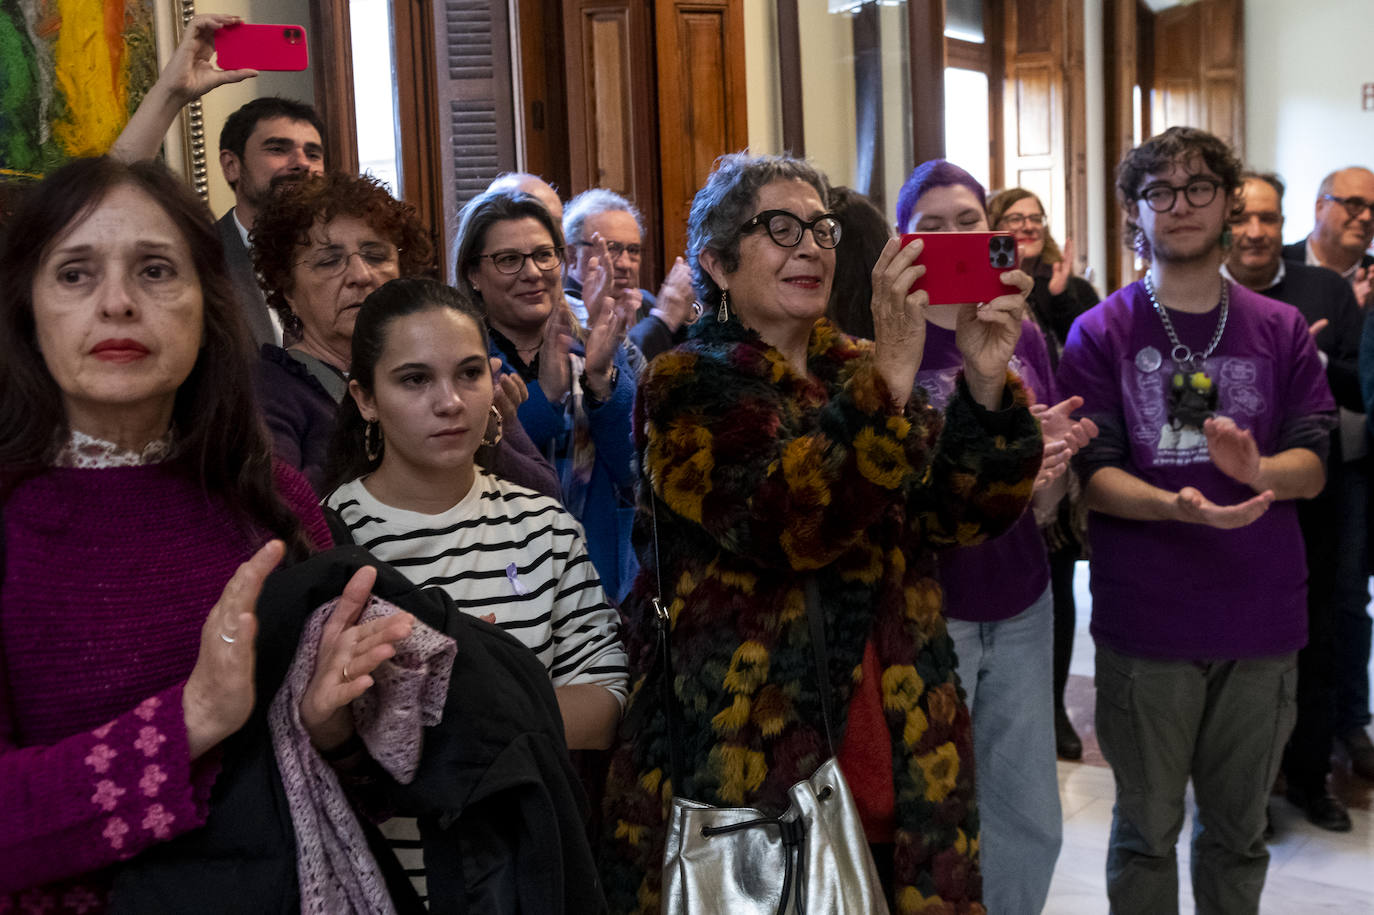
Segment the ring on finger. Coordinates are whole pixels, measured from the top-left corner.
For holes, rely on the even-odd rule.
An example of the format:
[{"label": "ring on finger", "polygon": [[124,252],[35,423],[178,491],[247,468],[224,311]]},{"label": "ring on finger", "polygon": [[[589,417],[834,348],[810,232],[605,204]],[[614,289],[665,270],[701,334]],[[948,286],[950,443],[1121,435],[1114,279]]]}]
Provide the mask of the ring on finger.
[{"label": "ring on finger", "polygon": [[347,665],[345,662],[342,666],[342,678],[344,683],[350,682],[353,678],[348,671]]},{"label": "ring on finger", "polygon": [[218,635],[221,640],[227,644],[236,644],[237,638],[229,635],[222,631]]}]

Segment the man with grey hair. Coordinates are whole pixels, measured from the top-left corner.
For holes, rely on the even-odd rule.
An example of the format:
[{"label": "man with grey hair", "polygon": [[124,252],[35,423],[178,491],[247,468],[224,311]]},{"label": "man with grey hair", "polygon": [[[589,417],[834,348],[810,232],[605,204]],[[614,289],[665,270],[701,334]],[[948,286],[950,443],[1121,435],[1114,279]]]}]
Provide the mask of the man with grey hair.
[{"label": "man with grey hair", "polygon": [[562,222],[568,252],[564,277],[564,293],[570,307],[584,326],[600,311],[596,303],[584,301],[589,290],[601,290],[621,305],[625,313],[638,318],[628,335],[648,360],[680,341],[681,331],[694,312],[689,270],[680,256],[670,271],[657,297],[638,286],[644,231],[643,217],[631,202],[613,191],[595,187],[576,196],[567,204]]}]

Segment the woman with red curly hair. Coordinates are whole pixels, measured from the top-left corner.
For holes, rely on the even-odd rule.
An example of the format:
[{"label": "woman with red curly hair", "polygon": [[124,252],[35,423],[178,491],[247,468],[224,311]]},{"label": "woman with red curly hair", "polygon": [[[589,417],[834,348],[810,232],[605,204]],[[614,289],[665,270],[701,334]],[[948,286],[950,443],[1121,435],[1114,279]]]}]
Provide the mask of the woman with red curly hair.
[{"label": "woman with red curly hair", "polygon": [[[268,303],[282,318],[285,348],[264,344],[257,375],[259,394],[278,458],[300,469],[318,493],[323,479],[338,407],[347,390],[354,322],[363,300],[385,282],[403,276],[426,276],[434,273],[433,247],[412,206],[394,199],[381,182],[371,176],[331,173],[284,186],[258,215],[251,235],[256,269]],[[489,469],[513,481],[556,497],[558,479],[515,422],[504,422],[505,437],[492,450]],[[515,407],[528,395],[519,386],[507,381],[498,386],[495,402],[505,420],[514,420]]]}]

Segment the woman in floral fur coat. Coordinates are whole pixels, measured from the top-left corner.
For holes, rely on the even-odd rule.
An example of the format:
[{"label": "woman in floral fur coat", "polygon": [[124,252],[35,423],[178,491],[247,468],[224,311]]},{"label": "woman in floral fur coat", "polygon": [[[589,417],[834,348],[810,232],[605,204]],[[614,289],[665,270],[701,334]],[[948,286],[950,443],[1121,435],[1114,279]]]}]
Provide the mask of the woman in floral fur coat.
[{"label": "woman in floral fur coat", "polygon": [[[666,812],[674,794],[717,805],[748,805],[779,813],[787,807],[787,789],[828,759],[806,612],[807,584],[815,581],[825,627],[839,758],[895,912],[982,913],[970,720],[960,693],[931,550],[994,536],[1022,514],[1041,460],[1041,438],[1019,383],[1006,374],[1031,280],[1017,270],[1003,275],[1023,291],[965,309],[957,333],[965,370],[943,416],[911,393],[925,336],[925,293],[907,291],[925,269],[915,264],[921,246],[889,243],[873,271],[875,344],[842,335],[824,318],[842,226],[825,211],[825,177],[799,159],[726,155],[692,203],[688,250],[698,296],[714,306],[687,344],[655,359],[640,385],[635,424],[643,475],[635,539],[642,570],[623,608],[634,683],[622,741],[612,760],[604,806],[603,876],[612,911],[658,912]],[[671,618],[674,684],[684,723],[685,784],[671,785],[664,713],[654,672],[655,618],[652,602],[660,593]]]}]

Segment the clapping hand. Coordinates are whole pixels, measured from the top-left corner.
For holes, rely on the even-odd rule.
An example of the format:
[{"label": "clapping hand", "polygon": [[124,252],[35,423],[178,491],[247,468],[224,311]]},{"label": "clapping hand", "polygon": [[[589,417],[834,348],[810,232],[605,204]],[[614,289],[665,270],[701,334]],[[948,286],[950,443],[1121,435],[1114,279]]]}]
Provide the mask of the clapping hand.
[{"label": "clapping hand", "polygon": [[1071,239],[1066,239],[1061,251],[1061,260],[1051,265],[1051,275],[1048,285],[1048,290],[1052,296],[1061,295],[1065,290],[1073,270],[1073,247]]},{"label": "clapping hand", "polygon": [[489,357],[489,363],[493,377],[493,403],[501,414],[503,423],[518,422],[518,407],[529,398],[528,387],[516,372],[503,372],[500,357]]},{"label": "clapping hand", "polygon": [[256,621],[256,603],[265,579],[282,559],[285,549],[282,540],[271,540],[235,571],[202,625],[199,654],[183,689],[183,707],[191,759],[197,758],[241,727],[251,714],[255,702],[254,680]]},{"label": "clapping hand", "polygon": [[1044,445],[1042,464],[1034,486],[1037,491],[1043,489],[1063,475],[1068,468],[1070,458],[1097,436],[1099,430],[1093,421],[1087,418],[1074,420],[1071,414],[1083,406],[1083,398],[1075,395],[1052,406],[1037,403],[1031,407],[1032,414],[1036,416],[1040,423]]},{"label": "clapping hand", "polygon": [[373,619],[361,624],[357,622],[370,597],[377,573],[375,568],[366,565],[354,573],[325,624],[321,635],[315,669],[300,703],[301,721],[317,750],[327,751],[342,745],[355,732],[349,705],[374,684],[372,673],[380,664],[395,655],[395,645],[409,636],[414,624],[414,616],[404,612]]},{"label": "clapping hand", "polygon": [[543,330],[543,339],[539,359],[539,381],[542,392],[550,403],[559,404],[570,389],[571,383],[568,357],[573,339],[570,315],[565,305],[557,307],[546,321]]},{"label": "clapping hand", "polygon": [[651,313],[662,321],[670,332],[675,331],[684,323],[692,323],[695,300],[691,279],[691,271],[681,256],[677,257],[658,294],[656,306]]},{"label": "clapping hand", "polygon": [[604,309],[597,322],[590,328],[586,343],[584,368],[591,393],[601,402],[611,399],[610,375],[616,351],[623,341],[629,318],[627,312],[631,305],[629,301],[613,300],[608,308]]}]

